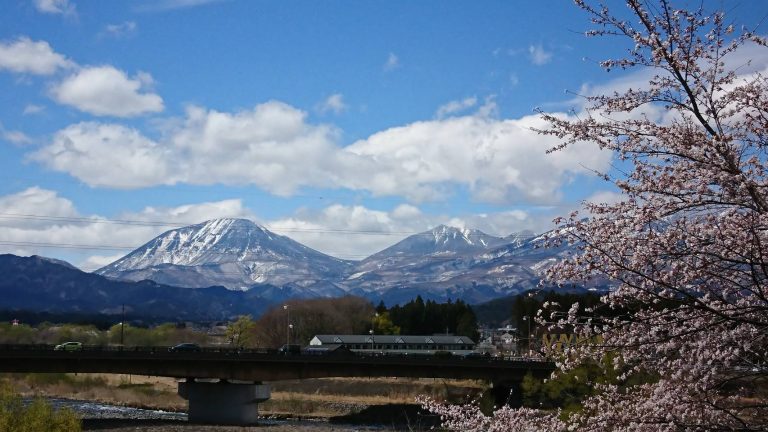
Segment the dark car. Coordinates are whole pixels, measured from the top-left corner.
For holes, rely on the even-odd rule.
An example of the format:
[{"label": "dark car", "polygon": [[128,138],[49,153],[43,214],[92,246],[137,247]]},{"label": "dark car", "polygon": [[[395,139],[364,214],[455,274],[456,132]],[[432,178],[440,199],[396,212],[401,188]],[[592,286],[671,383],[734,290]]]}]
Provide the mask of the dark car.
[{"label": "dark car", "polygon": [[278,352],[282,354],[291,355],[301,354],[301,345],[295,344],[286,344],[279,348]]},{"label": "dark car", "polygon": [[194,343],[183,343],[173,346],[168,349],[169,352],[198,352],[202,351],[201,347]]}]

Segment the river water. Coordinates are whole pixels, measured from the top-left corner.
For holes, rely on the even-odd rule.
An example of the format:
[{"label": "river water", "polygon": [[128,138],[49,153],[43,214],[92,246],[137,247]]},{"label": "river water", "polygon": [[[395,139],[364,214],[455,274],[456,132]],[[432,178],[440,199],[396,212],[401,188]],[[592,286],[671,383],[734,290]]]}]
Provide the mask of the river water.
[{"label": "river water", "polygon": [[186,413],[173,412],[125,407],[80,400],[57,398],[48,398],[47,401],[56,408],[69,407],[83,418],[84,430],[112,431],[116,432],[144,430],[159,432],[191,432],[238,431],[279,432],[288,431],[311,432],[350,432],[354,431],[367,432],[389,432],[410,431],[420,429],[406,426],[331,424],[323,420],[262,419],[258,425],[248,428],[188,424]]},{"label": "river water", "polygon": [[123,419],[127,420],[131,419],[146,420],[170,420],[187,421],[187,413],[172,412],[157,410],[148,410],[97,403],[89,401],[58,398],[47,398],[48,403],[57,409],[66,407],[71,409],[84,419]]}]

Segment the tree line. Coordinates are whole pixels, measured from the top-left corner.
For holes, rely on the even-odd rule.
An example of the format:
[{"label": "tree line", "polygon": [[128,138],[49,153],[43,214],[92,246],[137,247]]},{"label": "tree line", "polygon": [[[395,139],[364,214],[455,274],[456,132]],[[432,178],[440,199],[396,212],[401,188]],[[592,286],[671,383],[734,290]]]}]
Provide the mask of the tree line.
[{"label": "tree line", "polygon": [[78,341],[88,345],[168,346],[184,342],[191,342],[203,345],[226,345],[239,348],[278,348],[285,344],[306,345],[316,334],[368,334],[371,330],[376,334],[398,334],[409,335],[447,333],[477,338],[477,319],[471,307],[461,300],[438,303],[432,300],[424,301],[420,296],[408,303],[387,308],[382,302],[376,307],[367,299],[354,296],[337,298],[295,299],[272,307],[256,319],[249,316],[241,316],[226,325],[226,330],[192,328],[182,323],[167,323],[146,327],[119,323],[105,329],[89,324],[56,324],[45,322],[36,325],[0,323],[0,344],[57,344],[68,341]]},{"label": "tree line", "polygon": [[167,323],[151,327],[139,327],[128,324],[122,325],[118,323],[105,330],[99,329],[96,325],[86,324],[57,324],[45,322],[33,326],[25,323],[14,324],[6,322],[0,324],[0,344],[58,344],[69,341],[78,341],[84,344],[100,346],[111,345],[142,346],[169,346],[184,342],[192,342],[200,344],[208,344],[215,341],[206,332],[187,327],[185,324]]},{"label": "tree line", "polygon": [[445,303],[439,303],[432,300],[425,301],[418,295],[415,299],[403,305],[396,305],[386,310],[382,302],[377,309],[380,313],[387,314],[394,325],[400,330],[399,334],[414,335],[427,335],[445,333],[466,336],[476,341],[478,337],[477,326],[477,318],[471,306],[461,300],[449,300]]},{"label": "tree line", "polygon": [[367,334],[372,331],[376,334],[392,334],[413,335],[446,333],[467,336],[476,341],[477,335],[477,319],[471,307],[461,300],[440,303],[430,300],[425,302],[420,296],[404,305],[396,305],[388,309],[381,301],[377,307],[364,298],[352,296],[339,298],[305,299],[291,300],[282,305],[275,305],[257,319],[253,320],[249,317],[241,317],[230,325],[227,332],[227,339],[234,346],[243,347],[276,348],[288,343],[306,345],[313,336],[320,334]]}]

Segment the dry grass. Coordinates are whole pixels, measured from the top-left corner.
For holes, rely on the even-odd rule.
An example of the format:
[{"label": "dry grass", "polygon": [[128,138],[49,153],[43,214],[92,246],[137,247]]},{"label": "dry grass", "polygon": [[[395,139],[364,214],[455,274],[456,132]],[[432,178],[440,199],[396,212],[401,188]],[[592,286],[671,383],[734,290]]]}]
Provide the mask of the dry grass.
[{"label": "dry grass", "polygon": [[[483,382],[466,380],[388,378],[324,378],[319,379],[273,382],[269,383],[272,388],[271,399],[260,405],[259,410],[265,415],[296,417],[328,417],[351,414],[373,405],[402,404],[412,404],[418,395],[429,395],[436,399],[457,402],[469,400],[485,389]],[[177,395],[177,380],[172,378],[103,374],[14,374],[0,378],[7,380],[24,396],[33,396],[37,395],[89,400],[110,404],[171,411],[185,411],[188,403]]]},{"label": "dry grass", "polygon": [[133,384],[133,377],[128,381],[121,379],[121,375],[109,376],[105,374],[30,374],[26,375],[15,374],[3,376],[3,380],[9,381],[16,391],[23,396],[34,396],[61,397],[93,401],[110,404],[143,408],[182,411],[186,409],[186,401],[176,394],[175,385],[172,392],[166,385],[160,385],[156,387],[151,383],[141,382]]},{"label": "dry grass", "polygon": [[309,417],[329,417],[354,413],[373,405],[402,404],[413,404],[418,395],[429,395],[438,400],[465,401],[472,399],[487,387],[478,381],[389,378],[324,378],[322,379],[286,381],[272,383],[272,398],[260,406],[260,411],[265,414],[282,415],[294,415],[299,412]]}]

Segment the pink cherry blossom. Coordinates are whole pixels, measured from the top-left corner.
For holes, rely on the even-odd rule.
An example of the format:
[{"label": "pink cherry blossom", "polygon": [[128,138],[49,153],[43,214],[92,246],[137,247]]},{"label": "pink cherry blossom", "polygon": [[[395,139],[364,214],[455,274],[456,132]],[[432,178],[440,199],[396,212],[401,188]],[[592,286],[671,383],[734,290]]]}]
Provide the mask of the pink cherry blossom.
[{"label": "pink cherry blossom", "polygon": [[[547,278],[554,283],[583,283],[595,278],[611,280],[617,288],[602,299],[608,307],[632,312],[628,315],[596,321],[590,327],[578,322],[574,309],[563,320],[578,329],[581,337],[601,336],[602,344],[578,344],[557,362],[565,369],[589,359],[613,358],[627,368],[626,377],[637,371],[657,374],[658,381],[634,386],[600,385],[598,395],[586,400],[583,411],[561,421],[558,412],[503,408],[486,417],[474,406],[453,407],[429,401],[424,405],[442,416],[449,430],[636,431],[730,430],[768,430],[768,401],[764,400],[768,382],[768,180],[768,79],[759,73],[739,75],[738,69],[728,69],[730,55],[746,44],[767,45],[764,39],[747,32],[737,36],[723,13],[677,9],[668,1],[626,0],[632,19],[623,19],[624,11],[612,11],[616,3],[594,4],[579,0],[575,3],[589,14],[594,27],[586,36],[618,36],[628,42],[628,54],[622,58],[603,61],[604,69],[651,68],[657,72],[645,86],[611,94],[585,97],[587,106],[576,119],[542,112],[550,127],[538,132],[560,138],[561,144],[549,151],[557,151],[580,141],[591,141],[612,152],[630,168],[597,174],[624,193],[620,203],[584,203],[582,212],[554,221],[561,226],[551,234],[551,244],[572,243],[579,252],[549,269]],[[664,111],[663,117],[646,115],[650,107]]]}]

